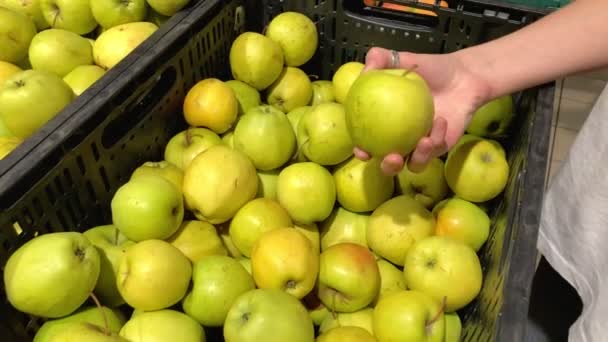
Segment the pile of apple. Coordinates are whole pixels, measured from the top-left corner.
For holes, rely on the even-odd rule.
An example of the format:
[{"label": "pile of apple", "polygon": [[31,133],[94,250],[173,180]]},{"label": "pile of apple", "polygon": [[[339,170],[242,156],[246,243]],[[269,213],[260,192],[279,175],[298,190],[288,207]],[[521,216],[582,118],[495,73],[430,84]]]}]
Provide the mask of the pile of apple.
[{"label": "pile of apple", "polygon": [[0,161],[26,139],[57,114],[150,36],[171,16],[188,4],[190,0],[131,0],[127,1],[107,0],[0,0]]},{"label": "pile of apple", "polygon": [[[491,222],[484,205],[503,191],[510,171],[504,148],[493,137],[504,135],[513,115],[510,95],[488,103],[476,113],[466,135],[443,157],[434,159],[424,170],[414,173],[406,168],[396,176],[387,176],[379,169],[383,154],[397,151],[406,154],[428,132],[434,113],[432,97],[424,80],[411,70],[362,71],[363,64],[353,61],[341,65],[330,80],[313,80],[300,67],[313,57],[318,45],[316,25],[307,17],[294,11],[275,16],[264,33],[244,32],[234,40],[229,54],[233,79],[205,78],[190,88],[183,102],[183,114],[189,127],[173,136],[166,145],[163,160],[148,161],[134,169],[129,180],[119,187],[110,203],[112,222],[82,232],[57,232],[36,236],[13,253],[5,266],[4,281],[8,301],[19,311],[46,319],[33,341],[206,341],[209,329],[221,329],[227,342],[270,341],[458,341],[462,332],[459,311],[476,299],[484,281],[478,253],[489,237]],[[365,161],[353,157],[353,146],[359,146],[375,156]]]}]

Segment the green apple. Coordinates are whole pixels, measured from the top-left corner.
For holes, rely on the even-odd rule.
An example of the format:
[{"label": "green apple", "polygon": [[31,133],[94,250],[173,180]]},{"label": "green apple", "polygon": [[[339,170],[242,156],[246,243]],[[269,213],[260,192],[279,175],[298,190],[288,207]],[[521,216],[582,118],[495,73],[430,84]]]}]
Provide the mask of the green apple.
[{"label": "green apple", "polygon": [[302,106],[292,110],[286,114],[289,121],[292,126],[295,136],[296,134],[296,139],[297,147],[292,160],[296,162],[303,162],[308,161],[302,150],[302,144],[301,137],[297,135],[299,122],[304,115],[308,112],[312,110],[312,106]]},{"label": "green apple", "polygon": [[29,46],[31,41],[37,32],[36,27],[32,19],[19,11],[0,6],[0,60],[15,64],[26,58]]},{"label": "green apple", "polygon": [[93,53],[95,64],[107,70],[113,67],[125,58],[149,37],[158,30],[158,26],[149,22],[140,21],[122,24],[114,26],[102,32],[95,41]]},{"label": "green apple", "polygon": [[331,214],[336,200],[335,182],[330,172],[322,166],[312,162],[303,162],[289,165],[280,172],[277,184],[277,197],[279,202],[287,211],[295,223],[306,224],[323,221]]},{"label": "green apple", "polygon": [[309,104],[312,97],[312,86],[310,80],[304,71],[296,67],[285,67],[277,79],[266,90],[266,102],[270,105],[280,110],[281,112],[286,113],[296,108]]},{"label": "green apple", "polygon": [[89,323],[101,327],[106,328],[111,332],[118,333],[126,321],[124,314],[118,309],[111,309],[107,307],[99,307],[87,305],[81,307],[71,314],[62,318],[52,319],[44,322],[38,330],[33,338],[33,342],[50,342],[56,334],[65,329],[65,326],[75,323]]},{"label": "green apple", "polygon": [[463,143],[454,150],[446,160],[444,171],[446,180],[449,187],[457,197],[476,203],[485,202],[494,198],[500,194],[505,188],[509,179],[510,167],[505,155],[504,150],[500,144],[485,139],[481,140],[473,140]]},{"label": "green apple", "polygon": [[165,160],[156,162],[148,161],[143,163],[134,170],[131,175],[130,179],[136,178],[142,176],[155,175],[160,176],[171,182],[175,187],[181,191],[183,183],[183,172],[180,168],[169,162]]},{"label": "green apple", "polygon": [[432,213],[412,197],[407,195],[402,195],[394,197],[380,205],[371,215],[368,223],[367,232],[367,242],[370,249],[378,255],[396,265],[403,266],[407,252],[415,242],[420,240],[433,234],[435,225],[435,221]]},{"label": "green apple", "polygon": [[160,175],[150,175],[132,178],[117,189],[111,201],[112,223],[129,239],[137,242],[149,239],[166,239],[176,232],[182,222],[184,215],[184,206],[182,192],[172,183]]},{"label": "green apple", "polygon": [[493,99],[485,103],[475,111],[472,118],[467,127],[466,132],[472,134],[488,138],[497,138],[505,135],[514,117],[513,108],[513,100],[511,95],[508,94],[503,96]]},{"label": "green apple", "polygon": [[342,104],[346,102],[347,95],[352,85],[362,72],[365,65],[363,63],[355,61],[351,61],[341,65],[332,76],[332,83],[333,85],[335,102]]},{"label": "green apple", "polygon": [[420,139],[428,134],[433,123],[434,111],[433,97],[428,86],[422,77],[412,71],[403,70],[400,75],[379,70],[370,70],[357,78],[352,85],[348,93],[345,104],[346,123],[354,145],[379,158],[391,153],[397,153],[401,155],[408,155],[415,147]]},{"label": "green apple", "polygon": [[222,240],[223,244],[227,251],[229,256],[237,259],[240,258],[245,258],[236,246],[235,246],[229,233],[229,227],[230,221],[217,225],[217,230],[221,240]]},{"label": "green apple", "polygon": [[318,331],[322,334],[328,332],[328,331],[340,326],[357,327],[363,329],[373,335],[373,326],[372,322],[373,312],[373,308],[368,307],[352,312],[341,312],[328,315],[321,324]]},{"label": "green apple", "polygon": [[172,309],[164,309],[155,311],[143,312],[138,314],[127,321],[121,330],[119,335],[131,342],[155,342],[168,341],[191,342],[206,342],[206,334],[204,328],[192,318],[186,314]]},{"label": "green apple", "polygon": [[5,158],[20,145],[23,141],[22,139],[12,136],[1,136],[0,139],[0,160],[4,159]]},{"label": "green apple", "polygon": [[432,158],[422,171],[418,172],[413,172],[408,169],[406,165],[395,178],[396,182],[396,189],[398,194],[404,194],[413,196],[418,201],[427,208],[432,208],[438,202],[447,196],[449,189],[444,176],[444,162],[438,158]]},{"label": "green apple", "polygon": [[440,302],[434,299],[423,292],[408,290],[403,290],[388,294],[379,301],[374,309],[373,316],[373,328],[375,337],[380,341],[444,342],[445,334],[445,316]]},{"label": "green apple", "polygon": [[314,326],[308,312],[303,304],[293,296],[280,289],[254,289],[239,296],[233,303],[227,315],[223,328],[223,335],[226,342],[244,342],[277,341],[308,342],[314,341],[315,337]]},{"label": "green apple", "polygon": [[394,178],[383,173],[381,167],[381,159],[375,158],[364,161],[353,156],[338,165],[333,171],[333,175],[336,183],[337,199],[341,206],[350,211],[355,212],[369,212],[374,210],[381,204],[392,197],[394,192],[395,184]]},{"label": "green apple", "polygon": [[358,244],[367,248],[367,227],[370,215],[366,213],[354,213],[337,205],[332,211],[329,217],[320,224],[320,230],[321,252],[331,246],[343,242],[350,242]]},{"label": "green apple", "polygon": [[227,256],[228,252],[223,243],[215,227],[211,224],[207,222],[195,220],[185,220],[177,231],[170,237],[166,241],[176,247],[193,263],[207,256],[214,255]]},{"label": "green apple", "polygon": [[477,252],[487,240],[489,236],[491,221],[487,213],[474,203],[455,197],[440,201],[432,210],[436,222],[435,231],[435,235],[446,236],[459,240],[467,244]]},{"label": "green apple", "polygon": [[366,247],[353,243],[343,242],[331,246],[321,253],[318,280],[318,296],[322,302],[331,312],[354,312],[362,309],[370,304],[378,294],[380,289],[380,275],[376,259]]},{"label": "green apple", "polygon": [[131,0],[127,1],[121,0],[95,0],[90,3],[92,15],[95,19],[105,30],[115,26],[132,22],[137,22],[142,21],[146,18],[147,12],[147,7],[146,0]]},{"label": "green apple", "polygon": [[183,309],[186,314],[195,319],[201,324],[206,327],[220,327],[224,322],[230,308],[238,296],[256,288],[253,278],[241,264],[235,259],[228,256],[213,255],[204,257],[198,261],[193,265],[192,288],[183,300]]},{"label": "green apple", "polygon": [[461,136],[453,146],[447,151],[446,158],[447,160],[454,150],[455,150],[462,144],[469,141],[474,140],[481,140],[485,139],[481,137],[476,135],[466,133]]},{"label": "green apple", "polygon": [[246,154],[253,163],[257,170],[267,171],[279,168],[285,164],[293,155],[296,148],[296,138],[288,119],[284,113],[269,105],[261,105],[251,109],[245,114],[241,116],[235,128],[233,141],[235,149],[239,150]]},{"label": "green apple", "polygon": [[229,61],[231,72],[233,79],[241,81],[255,88],[256,90],[261,91],[267,88],[278,79],[283,70],[284,62],[284,58],[282,49],[280,45],[274,41],[260,33],[250,31],[239,34],[232,43],[229,55]]},{"label": "green apple", "polygon": [[444,236],[430,236],[415,243],[410,249],[405,260],[404,273],[408,289],[422,291],[439,302],[445,299],[445,312],[454,312],[464,307],[475,299],[481,290],[483,278],[479,257],[471,247],[460,241]]},{"label": "green apple", "polygon": [[86,322],[78,322],[67,324],[52,337],[48,342],[78,342],[82,341],[93,342],[130,342],[130,341],[118,335],[118,333],[109,331],[104,327]]},{"label": "green apple", "polygon": [[462,328],[462,324],[458,313],[454,312],[452,313],[447,313],[443,316],[445,316],[445,342],[458,342],[461,340]]},{"label": "green apple", "polygon": [[176,304],[186,295],[192,274],[192,266],[190,260],[176,247],[165,241],[153,239],[148,239],[129,247],[120,262],[117,274],[117,288],[127,304],[133,308],[148,311],[161,310]]},{"label": "green apple", "polygon": [[271,20],[266,29],[265,35],[280,45],[283,52],[286,66],[291,67],[298,67],[308,62],[317,50],[318,42],[318,33],[315,23],[308,17],[305,14],[293,11],[287,11],[277,15]]},{"label": "green apple", "polygon": [[251,276],[252,274],[252,270],[251,259],[247,258],[248,257],[240,256],[242,257],[237,257],[236,259],[247,271]]},{"label": "green apple", "polygon": [[87,230],[83,233],[96,248],[100,257],[100,274],[94,291],[102,303],[111,307],[116,307],[125,303],[119,292],[116,285],[116,274],[120,261],[125,254],[127,248],[135,244],[135,242],[128,240],[115,225],[105,225],[93,227]]},{"label": "green apple", "polygon": [[251,252],[252,274],[257,288],[272,288],[281,289],[299,299],[311,292],[316,282],[319,268],[319,254],[310,241],[304,234],[294,227],[285,227],[263,232],[255,242]]},{"label": "green apple", "polygon": [[36,70],[42,70],[54,73],[62,78],[79,66],[84,65],[91,65],[94,63],[92,49],[91,45],[87,39],[73,32],[63,29],[56,29],[50,28],[37,33],[31,41],[29,48],[29,58],[32,68]]},{"label": "green apple", "polygon": [[200,220],[207,221],[212,224],[219,224],[229,221],[240,208],[256,196],[259,183],[255,167],[248,157],[243,153],[224,144],[213,145],[203,153],[194,158],[184,173],[183,192],[187,208]]},{"label": "green apple", "polygon": [[207,128],[201,127],[188,127],[188,128],[174,135],[171,138],[165,146],[164,155],[165,160],[178,167],[184,171],[187,167],[197,155],[205,151],[210,147],[221,143],[223,141],[218,134]]},{"label": "green apple", "polygon": [[284,227],[291,227],[293,223],[289,214],[276,200],[265,198],[256,198],[247,203],[239,209],[230,222],[229,227],[229,232],[231,240],[241,253],[243,255],[247,257],[251,256],[252,249],[254,244],[263,233],[267,231]]},{"label": "green apple", "polygon": [[373,301],[372,305],[375,306],[380,299],[381,298],[386,295],[393,292],[407,289],[404,275],[403,271],[391,263],[384,259],[381,258],[377,260],[378,267],[380,272],[381,284],[380,290],[378,295]]},{"label": "green apple", "polygon": [[233,129],[229,129],[231,130],[224,132],[226,133],[221,134],[221,138],[222,142],[231,148],[234,148],[234,131]]},{"label": "green apple", "polygon": [[4,271],[4,285],[7,299],[12,306],[21,312],[45,318],[58,318],[71,314],[83,304],[95,287],[100,271],[100,255],[88,239],[82,233],[74,232],[55,232],[36,236],[21,246],[8,258]]},{"label": "green apple", "polygon": [[81,65],[76,67],[62,78],[70,87],[73,91],[76,96],[79,96],[91,86],[105,74],[105,70],[100,67],[96,65]]},{"label": "green apple", "polygon": [[262,105],[261,96],[258,90],[244,82],[237,80],[229,80],[224,83],[230,87],[234,92],[238,102],[238,115],[243,115],[253,108]]},{"label": "green apple", "polygon": [[346,123],[344,106],[337,103],[324,103],[315,106],[301,118],[298,124],[298,140],[301,146],[302,152],[309,160],[322,165],[336,165],[344,161],[353,154],[353,144],[348,131]]},{"label": "green apple", "polygon": [[377,341],[374,336],[364,329],[359,327],[349,326],[339,326],[328,331],[318,336],[315,342],[338,342],[342,341],[357,342],[375,342]]},{"label": "green apple", "polygon": [[26,15],[32,19],[38,31],[41,31],[49,27],[49,25],[44,18],[40,6],[40,0],[30,0],[26,1],[20,0],[0,0],[0,6],[14,10],[22,13]]},{"label": "green apple", "polygon": [[13,75],[0,86],[0,119],[15,136],[23,139],[28,138],[66,107],[74,99],[74,94],[70,87],[57,75],[42,70],[26,70]]},{"label": "green apple", "polygon": [[312,82],[312,87],[313,93],[310,105],[313,106],[323,103],[330,103],[335,101],[333,85],[332,81],[326,80],[318,80]]},{"label": "green apple", "polygon": [[320,233],[318,227],[316,223],[304,224],[295,223],[293,227],[295,228],[303,234],[308,238],[317,254],[320,253]]},{"label": "green apple", "polygon": [[24,70],[18,66],[8,62],[2,61],[0,59],[0,87],[4,81],[15,74],[20,72]]},{"label": "green apple", "polygon": [[165,16],[172,16],[186,6],[191,0],[145,0],[151,8],[157,12]]},{"label": "green apple", "polygon": [[44,18],[51,28],[63,29],[71,31],[79,35],[84,35],[93,31],[98,25],[91,11],[90,0],[40,0],[40,8]]},{"label": "green apple", "polygon": [[267,198],[277,200],[276,187],[277,189],[278,176],[281,169],[274,169],[276,170],[263,171],[257,170],[259,184],[258,191],[256,197],[259,198]]}]

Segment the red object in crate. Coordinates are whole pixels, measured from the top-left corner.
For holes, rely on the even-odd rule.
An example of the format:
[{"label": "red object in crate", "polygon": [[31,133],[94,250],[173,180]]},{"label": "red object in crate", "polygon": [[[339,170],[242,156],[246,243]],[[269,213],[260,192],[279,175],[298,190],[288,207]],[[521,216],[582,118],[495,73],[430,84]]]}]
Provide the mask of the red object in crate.
[{"label": "red object in crate", "polygon": [[[437,14],[431,11],[427,10],[418,9],[413,7],[385,2],[380,0],[364,0],[364,5],[371,7],[378,7],[384,9],[397,10],[395,11],[408,12],[418,14],[428,15],[433,16],[437,16]],[[426,4],[433,5],[437,2],[434,0],[419,0],[419,2]],[[448,7],[447,1],[440,1],[439,5],[442,7]]]}]

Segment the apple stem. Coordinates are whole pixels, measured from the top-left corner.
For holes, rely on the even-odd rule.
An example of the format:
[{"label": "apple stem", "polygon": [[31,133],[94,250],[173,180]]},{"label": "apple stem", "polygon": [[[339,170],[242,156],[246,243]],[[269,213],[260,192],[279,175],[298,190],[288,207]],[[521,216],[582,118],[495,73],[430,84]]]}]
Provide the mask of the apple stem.
[{"label": "apple stem", "polygon": [[188,146],[192,144],[192,137],[190,128],[187,128],[185,134],[186,146]]},{"label": "apple stem", "polygon": [[314,74],[310,74],[309,77],[310,78],[315,79],[313,80],[318,80],[320,77],[319,76]]},{"label": "apple stem", "polygon": [[90,296],[92,298],[96,305],[99,309],[103,318],[104,323],[104,327],[103,329],[105,334],[109,336],[111,333],[108,321],[102,306],[96,295],[92,292],[91,291]]},{"label": "apple stem", "polygon": [[442,300],[441,306],[439,311],[437,313],[426,325],[427,328],[431,328],[429,327],[438,320],[441,315],[445,312],[446,304],[447,297],[444,296]]},{"label": "apple stem", "polygon": [[120,233],[118,228],[115,229],[114,240],[114,245],[118,245],[119,235]]},{"label": "apple stem", "polygon": [[303,141],[301,145],[297,147],[297,150],[292,159],[292,160],[296,160],[301,154],[302,152],[302,148],[309,142],[309,138],[307,138],[307,139]]}]

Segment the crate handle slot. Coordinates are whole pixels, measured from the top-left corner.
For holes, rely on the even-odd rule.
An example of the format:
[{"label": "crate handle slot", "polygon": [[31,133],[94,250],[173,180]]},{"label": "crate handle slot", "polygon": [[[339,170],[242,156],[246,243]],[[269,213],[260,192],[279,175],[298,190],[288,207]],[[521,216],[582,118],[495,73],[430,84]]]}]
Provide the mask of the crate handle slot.
[{"label": "crate handle slot", "polygon": [[170,66],[159,75],[154,77],[156,79],[146,86],[146,88],[131,104],[127,105],[125,110],[121,111],[114,120],[109,123],[104,129],[102,136],[102,144],[104,148],[109,149],[122,139],[127,137],[128,133],[132,128],[137,126],[137,123],[141,122],[154,113],[154,108],[165,100],[166,97],[172,95],[170,90],[174,87],[177,79],[177,72],[174,66]]},{"label": "crate handle slot", "polygon": [[373,19],[376,23],[399,27],[403,29],[414,30],[425,30],[425,31],[437,29],[441,25],[439,12],[450,10],[445,3],[445,1],[435,0],[420,1],[390,0],[341,0],[344,9],[346,13],[359,17],[359,19]]}]

